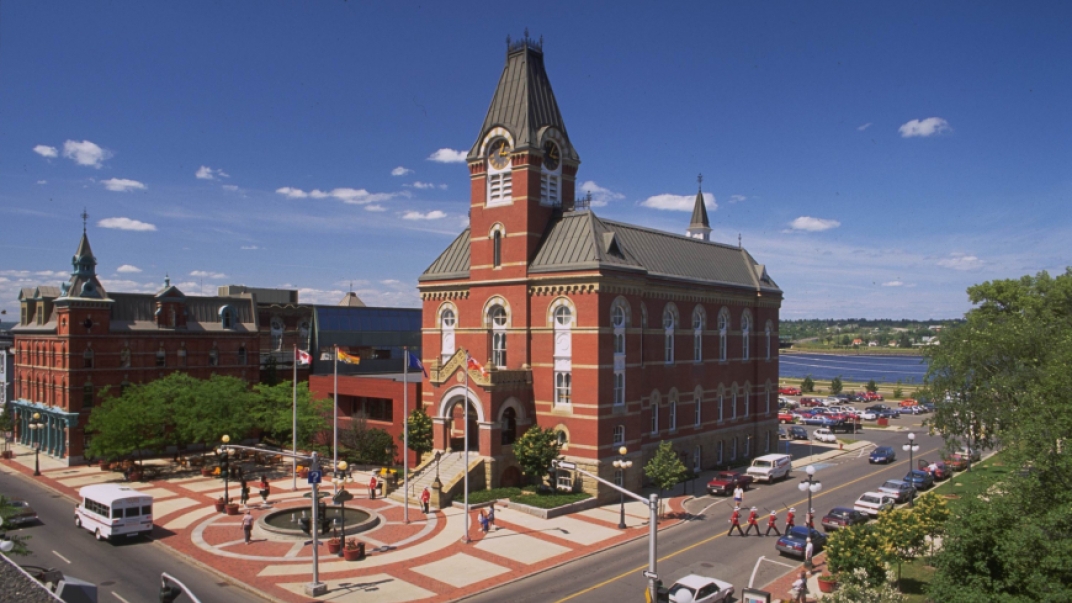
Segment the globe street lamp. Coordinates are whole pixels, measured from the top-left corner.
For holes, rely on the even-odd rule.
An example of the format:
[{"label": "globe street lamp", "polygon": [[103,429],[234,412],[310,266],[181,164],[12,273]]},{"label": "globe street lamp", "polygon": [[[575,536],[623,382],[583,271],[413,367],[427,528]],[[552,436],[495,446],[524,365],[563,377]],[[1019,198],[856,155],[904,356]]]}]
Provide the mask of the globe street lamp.
[{"label": "globe street lamp", "polygon": [[33,475],[37,477],[41,475],[39,468],[39,453],[41,445],[40,439],[42,435],[40,430],[44,428],[44,423],[40,421],[41,416],[40,413],[35,412],[32,417],[32,421],[27,426],[31,429],[31,436],[35,444],[35,469]]},{"label": "globe street lamp", "polygon": [[[907,434],[909,442],[902,447],[904,451],[909,452],[910,456],[910,466],[909,464],[910,472],[910,477],[915,469],[914,462],[914,452],[919,451],[919,446],[914,443],[916,436],[913,432]],[[914,493],[909,500],[909,507],[914,507]],[[914,479],[912,483],[914,484]]]},{"label": "globe street lamp", "polygon": [[[814,512],[812,505],[812,494],[819,492],[822,488],[822,483],[814,480],[815,469],[813,465],[808,465],[805,470],[808,476],[806,481],[802,481],[797,485],[800,491],[808,493],[808,517],[811,518]],[[809,525],[808,528],[813,528],[813,525]]]},{"label": "globe street lamp", "polygon": [[[626,459],[627,449],[625,446],[621,446],[618,451],[620,458],[613,461],[612,465],[621,472],[621,482],[619,485],[624,488],[625,484],[625,470],[632,466],[632,461]],[[626,529],[626,525],[624,517],[624,492],[620,492],[620,516],[619,529]]]},{"label": "globe street lamp", "polygon": [[229,435],[224,434],[221,438],[223,445],[217,452],[221,457],[220,463],[225,483],[225,490],[224,503],[229,505],[229,469],[230,457],[236,452],[227,446],[230,440]]},{"label": "globe street lamp", "polygon": [[[353,497],[345,488],[345,483],[354,481],[348,469],[348,465],[346,461],[339,461],[331,481],[336,488],[337,492],[333,498],[334,502],[340,505],[338,522],[341,524],[341,543],[345,545],[345,502]],[[342,557],[345,546],[340,546],[338,556]]]}]

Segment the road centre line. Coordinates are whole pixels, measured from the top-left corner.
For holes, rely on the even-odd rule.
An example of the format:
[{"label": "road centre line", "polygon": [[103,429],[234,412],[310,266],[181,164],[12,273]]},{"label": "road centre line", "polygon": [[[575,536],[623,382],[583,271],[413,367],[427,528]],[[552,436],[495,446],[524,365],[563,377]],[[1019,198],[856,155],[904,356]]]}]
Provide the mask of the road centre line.
[{"label": "road centre line", "polygon": [[[625,572],[592,586],[576,592],[556,601],[555,603],[562,603],[598,589],[629,576],[647,569],[647,564]],[[727,536],[727,534],[720,531],[715,535],[659,558],[659,562],[667,560],[705,544]],[[831,493],[871,477],[889,468],[891,465],[884,465],[883,468],[867,474],[861,477],[836,487],[822,490],[819,494],[813,495],[813,500],[826,494]],[[801,505],[807,502],[806,498],[792,504],[791,506]],[[928,454],[941,449],[937,447],[921,454]]]},{"label": "road centre line", "polygon": [[52,552],[57,556],[68,564],[69,564],[73,563],[68,559],[56,551],[54,549]]},{"label": "road centre line", "polygon": [[123,603],[131,603],[128,601],[123,597],[114,591],[111,591],[112,594]]}]

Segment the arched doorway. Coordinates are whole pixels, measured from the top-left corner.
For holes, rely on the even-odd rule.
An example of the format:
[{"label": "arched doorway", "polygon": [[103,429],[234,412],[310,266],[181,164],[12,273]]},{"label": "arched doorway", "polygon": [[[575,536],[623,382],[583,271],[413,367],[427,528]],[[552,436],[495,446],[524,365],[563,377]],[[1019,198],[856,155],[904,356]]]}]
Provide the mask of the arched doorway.
[{"label": "arched doorway", "polygon": [[[451,450],[460,451],[465,449],[465,416],[464,399],[460,397],[452,401],[447,416]],[[470,400],[468,416],[469,423],[468,428],[468,450],[473,451],[479,451],[480,447],[479,419],[478,412]]]},{"label": "arched doorway", "polygon": [[512,445],[516,439],[517,433],[517,413],[514,408],[508,407],[502,412],[501,431],[501,445]]}]

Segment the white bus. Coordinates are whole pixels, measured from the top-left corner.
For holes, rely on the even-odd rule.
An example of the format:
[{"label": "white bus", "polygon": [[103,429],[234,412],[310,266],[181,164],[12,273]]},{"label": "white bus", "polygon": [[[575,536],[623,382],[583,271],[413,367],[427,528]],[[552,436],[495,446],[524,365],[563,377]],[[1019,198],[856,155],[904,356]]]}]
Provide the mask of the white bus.
[{"label": "white bus", "polygon": [[141,535],[148,536],[153,529],[152,512],[153,497],[126,486],[108,483],[85,486],[79,490],[81,501],[75,508],[75,525],[93,533],[98,540],[108,540],[114,537],[135,537]]}]

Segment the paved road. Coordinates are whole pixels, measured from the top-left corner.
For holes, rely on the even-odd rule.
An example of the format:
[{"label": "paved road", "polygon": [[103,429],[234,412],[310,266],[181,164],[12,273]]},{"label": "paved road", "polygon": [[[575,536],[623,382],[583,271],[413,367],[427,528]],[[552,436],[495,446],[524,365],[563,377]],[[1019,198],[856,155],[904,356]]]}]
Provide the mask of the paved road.
[{"label": "paved road", "polygon": [[[29,500],[43,522],[11,532],[32,537],[28,544],[34,554],[28,557],[14,557],[17,564],[56,568],[68,575],[99,584],[98,603],[142,603],[159,601],[160,575],[164,570],[182,581],[205,603],[261,603],[265,600],[227,582],[213,574],[187,562],[161,545],[142,539],[116,544],[96,541],[88,531],[76,529],[73,523],[73,504],[71,500],[33,483],[22,475],[0,474],[0,492],[9,497]],[[181,596],[176,603],[190,601],[187,597]]]},{"label": "paved road", "polygon": [[[732,502],[720,497],[702,496],[686,505],[699,518],[659,533],[659,573],[667,585],[688,573],[698,573],[726,580],[734,584],[738,593],[746,586],[760,555],[767,558],[759,566],[755,582],[759,587],[791,570],[800,561],[779,556],[774,548],[775,537],[725,537]],[[560,602],[594,603],[639,601],[645,586],[641,571],[647,567],[647,542],[644,538],[467,599],[475,603],[510,601],[514,603]],[[907,441],[906,432],[871,429],[860,436],[878,444],[896,446],[898,461],[890,465],[868,465],[867,455],[870,448],[846,454],[817,465],[816,479],[822,481],[823,489],[812,497],[817,521],[833,506],[850,506],[861,493],[874,489],[886,479],[904,477],[908,467],[908,455],[899,448]],[[792,478],[773,485],[758,485],[745,495],[745,505],[780,509],[780,523],[784,523],[783,505],[796,506],[798,524],[802,522],[808,498],[796,486],[805,473],[797,470]],[[890,424],[914,427],[920,449],[916,457],[934,458],[942,443],[939,437],[930,437],[918,426],[922,417],[905,417]]]}]

